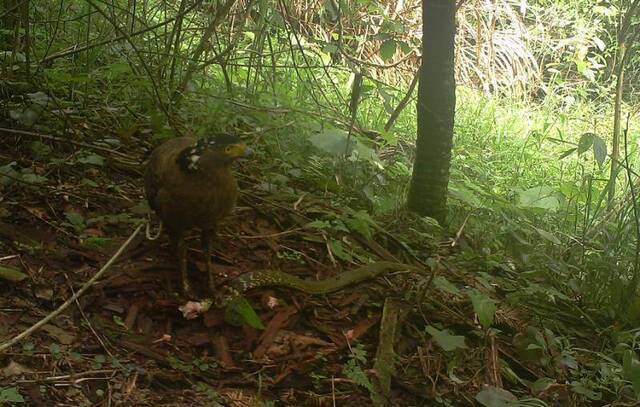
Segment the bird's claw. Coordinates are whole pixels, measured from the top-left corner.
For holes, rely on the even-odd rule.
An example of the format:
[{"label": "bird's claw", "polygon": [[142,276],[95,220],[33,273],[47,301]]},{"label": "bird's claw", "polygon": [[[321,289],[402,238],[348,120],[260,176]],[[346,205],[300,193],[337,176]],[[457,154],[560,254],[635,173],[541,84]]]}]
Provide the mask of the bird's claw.
[{"label": "bird's claw", "polygon": [[182,290],[184,295],[189,298],[196,298],[195,294],[188,279],[189,278],[183,278],[182,283]]}]

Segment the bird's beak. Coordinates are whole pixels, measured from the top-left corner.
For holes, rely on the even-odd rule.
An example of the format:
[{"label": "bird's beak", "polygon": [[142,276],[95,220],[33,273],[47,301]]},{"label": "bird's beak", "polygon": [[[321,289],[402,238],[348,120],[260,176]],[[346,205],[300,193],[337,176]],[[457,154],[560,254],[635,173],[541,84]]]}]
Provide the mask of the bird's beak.
[{"label": "bird's beak", "polygon": [[243,158],[250,156],[253,152],[251,148],[249,148],[246,144],[242,143],[236,143],[238,144],[229,145],[225,150],[225,154],[230,157],[234,159]]}]

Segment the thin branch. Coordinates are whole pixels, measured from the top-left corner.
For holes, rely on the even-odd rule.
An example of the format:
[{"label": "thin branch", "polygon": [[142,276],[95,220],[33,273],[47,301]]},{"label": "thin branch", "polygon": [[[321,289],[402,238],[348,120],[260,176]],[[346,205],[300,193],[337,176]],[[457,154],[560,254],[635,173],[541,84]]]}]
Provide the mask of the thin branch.
[{"label": "thin branch", "polygon": [[73,295],[55,310],[32,326],[16,336],[0,345],[0,353],[5,351],[17,343],[33,334],[43,326],[59,315],[85,293],[97,280],[101,278],[110,267],[124,251],[134,238],[138,235],[144,224],[140,224],[129,237],[103,267],[90,279]]},{"label": "thin branch", "polygon": [[122,35],[138,57],[139,61],[147,75],[151,85],[154,94],[157,100],[157,103],[165,115],[169,123],[173,125],[173,120],[164,102],[153,73],[143,57],[138,47],[132,40],[131,36],[121,28],[117,21],[113,19],[100,7],[92,0],[84,0],[88,3],[102,15],[104,19],[111,23],[114,28]]},{"label": "thin branch", "polygon": [[[209,40],[215,31],[220,22],[228,15],[236,0],[227,0],[216,12],[215,16],[203,34],[198,45],[194,51],[193,56],[193,60],[195,61],[199,60],[202,55],[206,50]],[[198,67],[198,63],[192,63],[187,66],[183,79],[174,91],[171,100],[176,105],[180,98]],[[250,1],[250,6],[253,4]]]},{"label": "thin branch", "polygon": [[[98,42],[81,46],[76,45],[68,49],[46,57],[41,60],[40,64],[47,63],[60,58],[72,55],[91,49],[112,43],[127,39],[127,35],[121,35],[116,37]],[[182,17],[198,7],[201,4],[202,0],[198,0],[191,6],[183,11],[182,13],[151,26],[140,30],[130,34],[128,34],[129,38],[137,36],[169,24],[177,18]]]},{"label": "thin branch", "polygon": [[[630,285],[630,291],[631,296],[627,298],[634,298],[637,288],[639,275],[640,253],[640,215],[638,209],[637,196],[632,177],[630,171],[627,171],[627,175],[628,179],[631,197],[631,204],[633,211],[634,222],[636,238],[633,272],[633,276]],[[623,132],[624,140],[625,163],[627,168],[630,168],[628,146],[628,133],[630,116],[627,114],[627,119],[626,126]]]},{"label": "thin branch", "polygon": [[27,131],[14,129],[4,128],[0,128],[0,133],[5,133],[20,136],[38,137],[44,139],[65,143],[67,143],[82,147],[88,148],[93,150],[105,152],[116,155],[129,160],[133,160],[131,156],[109,148],[71,140],[54,136],[48,135]]},{"label": "thin branch", "polygon": [[401,113],[407,105],[411,99],[412,95],[419,80],[420,74],[420,69],[415,74],[413,79],[408,89],[406,94],[392,113],[389,118],[384,127],[384,131],[389,131],[393,126]]}]

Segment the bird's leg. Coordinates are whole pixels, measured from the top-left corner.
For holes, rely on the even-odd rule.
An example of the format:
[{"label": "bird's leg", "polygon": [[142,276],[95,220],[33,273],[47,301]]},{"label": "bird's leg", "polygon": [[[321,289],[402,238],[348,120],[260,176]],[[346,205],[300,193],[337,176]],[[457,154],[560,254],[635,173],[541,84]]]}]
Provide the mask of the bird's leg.
[{"label": "bird's leg", "polygon": [[175,248],[178,259],[178,263],[181,277],[182,288],[184,293],[189,296],[193,293],[191,287],[187,273],[187,247],[183,237],[181,233],[172,237],[172,242]]},{"label": "bird's leg", "polygon": [[216,232],[215,228],[211,229],[206,229],[202,231],[202,237],[201,235],[202,242],[203,252],[205,256],[206,264],[206,270],[208,275],[208,279],[209,287],[211,293],[215,292],[215,279],[217,276],[226,277],[225,273],[219,273],[215,272],[213,266],[211,258],[211,249],[212,243],[216,236]]}]

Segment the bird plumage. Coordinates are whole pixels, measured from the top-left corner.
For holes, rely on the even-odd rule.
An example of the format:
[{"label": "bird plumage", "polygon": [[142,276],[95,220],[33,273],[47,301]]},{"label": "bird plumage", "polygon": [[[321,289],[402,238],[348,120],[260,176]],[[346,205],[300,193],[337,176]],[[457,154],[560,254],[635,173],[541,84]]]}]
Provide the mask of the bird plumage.
[{"label": "bird plumage", "polygon": [[186,231],[195,228],[202,230],[202,241],[206,256],[210,287],[214,285],[209,253],[211,241],[215,236],[218,223],[232,212],[237,200],[238,186],[231,169],[231,164],[250,150],[234,135],[220,135],[214,137],[199,139],[188,137],[179,137],[168,140],[155,149],[150,156],[145,175],[145,192],[149,205],[159,216],[177,252],[185,291],[191,291],[186,274],[186,248],[183,237]]}]

